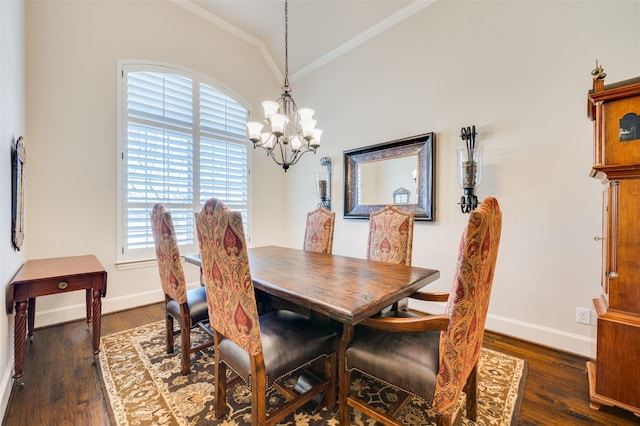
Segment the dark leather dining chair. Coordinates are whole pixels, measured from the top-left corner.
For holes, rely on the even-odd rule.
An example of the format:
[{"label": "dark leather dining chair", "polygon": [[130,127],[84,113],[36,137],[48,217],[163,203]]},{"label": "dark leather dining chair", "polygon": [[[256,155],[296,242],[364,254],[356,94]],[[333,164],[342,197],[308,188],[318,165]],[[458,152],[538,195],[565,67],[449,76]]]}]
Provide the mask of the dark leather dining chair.
[{"label": "dark leather dining chair", "polygon": [[[161,204],[155,204],[151,213],[151,222],[160,279],[165,297],[166,317],[166,353],[172,353],[174,349],[174,335],[181,334],[181,373],[186,376],[190,371],[190,354],[213,345],[213,339],[192,346],[190,332],[193,327],[198,326],[210,333],[206,323],[209,319],[204,286],[187,290],[178,244],[171,215]],[[174,320],[178,322],[180,328],[174,329]]]},{"label": "dark leather dining chair", "polygon": [[324,208],[319,208],[315,210],[307,213],[307,218],[305,230],[304,244],[303,249],[307,251],[330,254],[332,253],[332,248],[334,231],[335,213]]},{"label": "dark leather dining chair", "polygon": [[[345,369],[340,371],[339,396],[340,425],[349,425],[351,407],[356,408],[369,417],[387,425],[400,425],[393,415],[404,401],[384,412],[375,409],[359,398],[350,389],[352,371],[358,371],[405,391],[408,397],[419,396],[437,413],[437,425],[450,425],[461,392],[465,391],[467,417],[475,422],[477,414],[477,396],[476,385],[477,365],[480,353],[501,232],[502,215],[496,198],[486,198],[478,208],[470,213],[469,222],[462,235],[453,285],[448,298],[445,313],[441,315],[421,315],[412,311],[402,312],[395,317],[371,317],[356,327],[353,339],[346,350]],[[412,297],[424,300],[431,300],[427,294],[415,293]]]},{"label": "dark leather dining chair", "polygon": [[[371,212],[370,217],[367,251],[366,258],[371,260],[404,265],[411,266],[414,220],[415,212],[404,210],[394,205],[389,205],[377,211]],[[393,311],[406,309],[408,305],[408,301],[405,297],[393,305]],[[390,311],[386,307],[383,312]]]},{"label": "dark leather dining chair", "polygon": [[[225,413],[227,390],[230,385],[226,380],[226,372],[228,367],[251,386],[251,425],[273,425],[321,393],[326,392],[326,404],[329,409],[334,408],[336,395],[335,376],[337,333],[330,327],[290,311],[276,310],[259,316],[251,277],[249,260],[240,213],[231,211],[217,199],[211,199],[206,202],[197,218],[198,237],[211,323],[215,344],[215,415],[217,419]],[[279,383],[280,379],[317,360],[323,360],[324,378],[301,395]],[[274,411],[267,413],[267,393],[270,388],[274,388],[285,396],[286,402]]]}]

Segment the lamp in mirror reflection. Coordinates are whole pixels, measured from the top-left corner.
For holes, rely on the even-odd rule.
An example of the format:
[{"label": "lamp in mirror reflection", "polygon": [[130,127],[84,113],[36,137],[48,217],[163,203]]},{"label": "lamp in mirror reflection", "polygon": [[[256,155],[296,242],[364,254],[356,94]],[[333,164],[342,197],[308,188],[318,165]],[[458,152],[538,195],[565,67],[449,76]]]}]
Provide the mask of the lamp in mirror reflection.
[{"label": "lamp in mirror reflection", "polygon": [[295,101],[291,95],[288,78],[288,2],[285,0],[285,74],[283,91],[278,101],[266,101],[262,103],[264,111],[264,123],[252,122],[247,123],[249,138],[253,143],[254,149],[258,147],[264,149],[271,158],[286,172],[290,166],[295,164],[307,152],[315,153],[320,144],[322,130],[316,128],[316,120],[313,119],[314,111],[309,108],[298,109]]},{"label": "lamp in mirror reflection", "polygon": [[463,194],[460,203],[462,213],[469,213],[478,206],[478,198],[474,193],[476,185],[479,185],[481,176],[481,151],[480,147],[476,145],[476,138],[477,132],[474,126],[462,127],[460,136],[465,145],[457,148],[457,169],[458,183],[463,190]]},{"label": "lamp in mirror reflection", "polygon": [[322,171],[316,172],[316,184],[317,194],[319,198],[318,208],[324,208],[331,211],[331,157],[322,157],[320,161],[321,165],[326,167],[326,171]]}]

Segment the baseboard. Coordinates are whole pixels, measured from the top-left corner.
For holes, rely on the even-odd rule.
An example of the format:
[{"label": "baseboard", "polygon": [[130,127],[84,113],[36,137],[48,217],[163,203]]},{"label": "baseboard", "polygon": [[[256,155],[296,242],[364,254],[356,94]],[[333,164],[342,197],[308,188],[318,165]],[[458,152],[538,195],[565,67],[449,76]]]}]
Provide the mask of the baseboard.
[{"label": "baseboard", "polygon": [[589,358],[595,358],[595,340],[590,337],[585,336],[535,324],[525,322],[490,314],[488,315],[485,327],[488,330],[503,334],[534,343]]},{"label": "baseboard", "polygon": [[13,382],[13,354],[12,354],[8,364],[6,365],[0,380],[0,418],[4,419],[4,417],[8,404],[11,393]]},{"label": "baseboard", "polygon": [[[552,348],[590,358],[595,358],[595,341],[593,338],[552,328],[501,316],[489,314],[485,326],[487,330],[506,335]],[[411,300],[411,306],[422,311],[432,313],[443,313],[443,303],[415,301]]]},{"label": "baseboard", "polygon": [[[102,299],[102,315],[106,314],[134,308],[163,301],[165,296],[160,288],[154,290],[117,297],[107,297]],[[37,310],[35,318],[35,329],[39,328],[86,318],[86,306],[84,302],[72,305],[68,305],[57,308],[45,310]],[[192,283],[187,286],[189,288],[197,287],[200,283]]]}]

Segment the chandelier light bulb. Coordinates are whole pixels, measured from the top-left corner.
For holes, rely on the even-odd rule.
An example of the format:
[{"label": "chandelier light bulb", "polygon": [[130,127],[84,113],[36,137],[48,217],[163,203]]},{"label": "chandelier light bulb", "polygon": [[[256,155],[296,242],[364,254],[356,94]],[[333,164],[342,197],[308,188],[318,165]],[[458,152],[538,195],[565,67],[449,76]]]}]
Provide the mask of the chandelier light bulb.
[{"label": "chandelier light bulb", "polygon": [[275,137],[270,133],[262,133],[261,136],[261,141],[262,141],[260,145],[265,149],[269,151],[270,150],[272,150],[275,144]]},{"label": "chandelier light bulb", "polygon": [[248,122],[247,125],[249,133],[249,138],[252,142],[256,143],[261,141],[261,133],[264,126],[264,124],[263,123],[255,122]]},{"label": "chandelier light bulb", "polygon": [[323,131],[320,129],[314,129],[313,133],[313,137],[310,142],[310,146],[314,149],[319,147],[320,146],[320,142]]},{"label": "chandelier light bulb", "polygon": [[270,119],[271,118],[278,113],[280,106],[278,102],[272,101],[263,101],[262,104],[264,111],[264,115],[266,120]]},{"label": "chandelier light bulb", "polygon": [[[289,117],[283,114],[275,114],[269,118],[271,125],[271,131],[276,137],[280,137],[284,135],[286,126],[289,122]],[[286,144],[286,139],[285,142]]]},{"label": "chandelier light bulb", "polygon": [[314,114],[314,110],[309,108],[302,108],[298,110],[298,114],[300,118],[301,121],[311,120]]},{"label": "chandelier light bulb", "polygon": [[291,141],[291,147],[293,151],[298,151],[302,145],[302,142],[298,136],[294,136],[292,140]]},{"label": "chandelier light bulb", "polygon": [[302,128],[303,137],[308,141],[312,139],[314,130],[315,130],[316,120],[310,119],[306,119],[308,120],[302,120],[301,119],[300,124]]}]

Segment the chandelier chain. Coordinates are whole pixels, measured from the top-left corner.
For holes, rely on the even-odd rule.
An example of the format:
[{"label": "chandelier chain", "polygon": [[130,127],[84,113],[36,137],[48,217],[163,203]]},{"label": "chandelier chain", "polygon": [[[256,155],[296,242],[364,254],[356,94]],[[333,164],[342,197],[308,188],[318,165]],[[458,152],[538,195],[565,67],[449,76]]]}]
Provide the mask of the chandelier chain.
[{"label": "chandelier chain", "polygon": [[288,1],[285,1],[285,74],[284,85],[287,89],[289,87],[288,74]]}]

